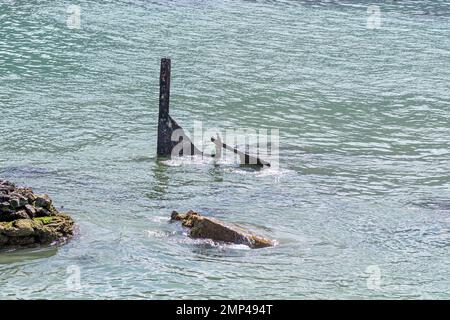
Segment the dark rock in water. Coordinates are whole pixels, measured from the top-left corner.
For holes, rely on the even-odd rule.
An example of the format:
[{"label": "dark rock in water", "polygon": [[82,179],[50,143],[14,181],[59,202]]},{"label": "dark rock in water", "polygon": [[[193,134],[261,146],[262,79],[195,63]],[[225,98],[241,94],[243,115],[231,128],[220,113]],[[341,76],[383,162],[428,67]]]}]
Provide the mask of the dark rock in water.
[{"label": "dark rock in water", "polygon": [[9,211],[10,206],[9,202],[5,202],[7,201],[3,202],[0,202],[0,212]]},{"label": "dark rock in water", "polygon": [[63,213],[58,212],[52,204],[52,201],[48,195],[38,195],[34,194],[32,189],[28,188],[18,188],[13,183],[6,181],[0,179],[0,248],[27,246],[41,244],[48,244],[54,242],[67,240],[73,236],[74,222],[71,217]]},{"label": "dark rock in water", "polygon": [[9,202],[11,200],[11,196],[9,194],[5,193],[9,191],[5,190],[0,189],[0,202]]},{"label": "dark rock in water", "polygon": [[14,193],[12,194],[11,195],[10,204],[13,209],[14,209],[20,208],[28,204],[28,199],[23,196],[19,194]]},{"label": "dark rock in water", "polygon": [[191,210],[185,214],[181,214],[175,211],[172,212],[170,220],[181,221],[184,227],[190,228],[189,236],[193,238],[207,238],[216,241],[220,241],[237,244],[243,244],[253,248],[260,248],[274,246],[275,242],[269,239],[255,235],[237,226],[224,223],[213,218],[203,216]]},{"label": "dark rock in water", "polygon": [[0,192],[9,192],[14,190],[14,186],[13,185],[3,184],[5,185],[0,185]]},{"label": "dark rock in water", "polygon": [[34,206],[30,205],[31,204],[26,204],[24,207],[30,218],[34,218],[36,216],[36,212],[37,212]]},{"label": "dark rock in water", "polygon": [[48,195],[44,195],[42,196],[38,196],[35,200],[35,204],[37,207],[41,207],[47,209],[49,209],[52,203],[53,202],[49,199]]},{"label": "dark rock in water", "polygon": [[19,211],[14,211],[10,212],[10,216],[9,221],[11,221],[21,219],[30,219],[29,215],[27,214],[25,210],[17,210]]},{"label": "dark rock in water", "polygon": [[36,217],[40,217],[51,216],[55,214],[50,211],[46,209],[42,208],[37,207],[39,208],[36,208],[36,211],[35,215]]}]

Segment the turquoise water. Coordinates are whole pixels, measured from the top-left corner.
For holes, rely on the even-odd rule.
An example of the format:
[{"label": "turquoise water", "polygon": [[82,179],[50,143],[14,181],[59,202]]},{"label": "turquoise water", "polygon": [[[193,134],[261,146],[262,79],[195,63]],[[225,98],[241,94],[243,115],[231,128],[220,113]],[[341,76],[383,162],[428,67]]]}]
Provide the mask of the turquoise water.
[{"label": "turquoise water", "polygon": [[[0,176],[47,194],[77,221],[79,232],[74,240],[64,246],[0,253],[0,298],[93,298],[136,299],[214,298],[309,299],[389,298],[450,299],[450,35],[450,5],[442,1],[379,1],[381,23],[378,29],[367,28],[369,1],[196,1],[192,0],[158,1],[15,1],[0,1]],[[171,115],[189,131],[195,121],[203,121],[204,127],[280,129],[280,168],[255,171],[230,164],[215,165],[206,162],[160,161],[155,158],[156,148],[159,58],[172,57]],[[255,250],[187,239],[179,225],[167,223],[172,210],[194,209],[222,220],[239,223],[280,243],[274,248]],[[72,4],[80,5],[80,30],[67,27],[67,7]],[[70,285],[74,270],[79,270],[79,286]]]}]

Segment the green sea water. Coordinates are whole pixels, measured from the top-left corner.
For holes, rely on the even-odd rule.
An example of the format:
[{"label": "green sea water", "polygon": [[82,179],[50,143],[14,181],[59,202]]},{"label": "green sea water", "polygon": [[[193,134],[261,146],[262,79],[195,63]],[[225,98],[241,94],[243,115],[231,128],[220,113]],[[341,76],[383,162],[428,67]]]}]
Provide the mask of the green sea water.
[{"label": "green sea water", "polygon": [[[374,8],[369,1],[304,1],[184,0],[40,1],[0,0],[0,177],[51,195],[57,205],[74,217],[78,227],[77,237],[64,246],[5,252],[0,253],[0,298],[167,299],[189,298],[282,299],[362,298],[367,299],[449,299],[450,295],[450,6],[447,1],[379,1]],[[156,150],[159,80],[159,61],[163,56],[172,58],[171,115],[188,131],[200,120],[205,128],[234,128],[279,129],[280,168],[255,170],[227,163],[215,164],[205,161],[157,160]],[[167,222],[173,209],[184,211],[192,208],[210,216],[241,225],[278,241],[277,247],[256,250],[189,239],[181,227]]]}]

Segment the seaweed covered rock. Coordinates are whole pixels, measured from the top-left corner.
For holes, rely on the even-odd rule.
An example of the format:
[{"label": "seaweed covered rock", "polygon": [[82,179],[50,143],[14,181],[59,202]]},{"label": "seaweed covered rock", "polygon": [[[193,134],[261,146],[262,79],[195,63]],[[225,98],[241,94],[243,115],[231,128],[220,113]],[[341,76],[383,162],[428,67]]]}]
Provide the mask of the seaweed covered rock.
[{"label": "seaweed covered rock", "polygon": [[193,238],[207,238],[216,241],[220,241],[237,244],[243,244],[253,248],[261,248],[275,245],[275,242],[269,239],[255,235],[239,227],[225,223],[213,218],[203,216],[191,210],[185,214],[181,214],[174,210],[171,215],[171,220],[176,221],[181,221],[184,227],[190,228],[189,236]]},{"label": "seaweed covered rock", "polygon": [[36,195],[31,188],[21,188],[10,182],[0,179],[0,249],[6,247],[11,247],[26,246],[38,244],[48,244],[57,241],[63,241],[73,236],[74,221],[68,215],[58,212],[54,206],[51,199],[46,195]]}]

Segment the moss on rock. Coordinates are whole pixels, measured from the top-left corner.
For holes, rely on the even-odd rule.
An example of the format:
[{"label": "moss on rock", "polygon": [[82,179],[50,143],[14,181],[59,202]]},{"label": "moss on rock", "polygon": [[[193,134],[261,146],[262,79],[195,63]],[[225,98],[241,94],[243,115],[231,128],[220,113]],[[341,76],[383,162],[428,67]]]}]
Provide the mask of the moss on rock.
[{"label": "moss on rock", "polygon": [[58,212],[53,205],[51,200],[48,195],[37,195],[29,188],[18,188],[13,183],[6,181],[0,179],[0,248],[26,246],[42,244],[48,244],[59,241],[65,241],[73,236],[74,222],[72,218],[66,214]]}]

